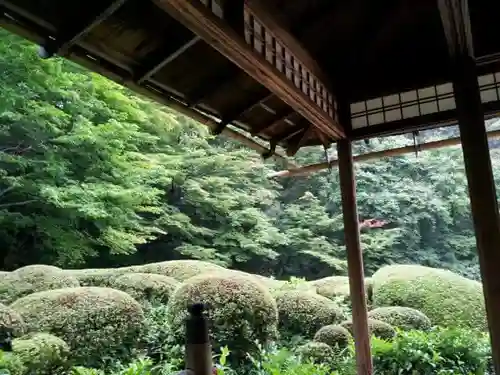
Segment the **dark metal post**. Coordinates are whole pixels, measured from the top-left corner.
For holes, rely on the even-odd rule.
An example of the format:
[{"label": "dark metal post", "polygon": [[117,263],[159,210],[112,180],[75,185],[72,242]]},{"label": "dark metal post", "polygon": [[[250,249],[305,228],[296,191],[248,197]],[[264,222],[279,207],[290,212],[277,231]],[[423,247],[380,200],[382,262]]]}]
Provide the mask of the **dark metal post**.
[{"label": "dark metal post", "polygon": [[212,375],[212,355],[207,320],[204,314],[204,306],[201,304],[195,304],[189,307],[189,313],[190,315],[186,322],[186,340],[185,355],[186,369],[194,375]]},{"label": "dark metal post", "polygon": [[373,372],[370,343],[370,337],[365,294],[363,260],[360,242],[359,225],[356,198],[356,191],[351,141],[344,139],[337,142],[338,152],[339,172],[344,224],[344,233],[346,246],[348,265],[348,271],[352,309],[353,330],[355,343],[357,370],[357,375],[371,375]]}]

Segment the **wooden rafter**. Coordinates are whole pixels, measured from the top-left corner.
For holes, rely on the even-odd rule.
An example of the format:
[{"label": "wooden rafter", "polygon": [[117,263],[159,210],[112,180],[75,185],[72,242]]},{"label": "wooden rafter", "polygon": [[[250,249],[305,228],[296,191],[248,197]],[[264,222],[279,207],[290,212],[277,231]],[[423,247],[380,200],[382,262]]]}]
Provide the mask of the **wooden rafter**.
[{"label": "wooden rafter", "polygon": [[278,113],[276,115],[270,122],[259,127],[252,132],[252,135],[256,136],[267,131],[268,130],[273,128],[282,122],[288,120],[286,119],[296,112],[292,109],[288,108],[285,110],[281,111]]},{"label": "wooden rafter", "polygon": [[201,40],[201,38],[197,36],[193,36],[187,43],[182,43],[179,45],[169,46],[167,50],[162,53],[163,56],[158,59],[160,60],[154,61],[144,68],[143,72],[142,72],[136,77],[137,83],[141,84],[159,71],[163,68],[168,64],[173,61]]},{"label": "wooden rafter", "polygon": [[45,49],[49,56],[56,54],[60,56],[66,56],[70,48],[80,40],[84,38],[93,29],[108,18],[123,5],[124,5],[127,0],[114,0],[91,19],[87,20],[84,25],[69,25],[68,29],[54,40],[49,40],[46,45]]},{"label": "wooden rafter", "polygon": [[318,106],[280,72],[269,64],[263,57],[253,51],[243,38],[241,37],[199,1],[177,0],[154,0],[157,5],[201,37],[209,44],[251,76],[292,107],[305,118],[331,137],[337,139],[346,137],[344,131],[340,125]]},{"label": "wooden rafter", "polygon": [[293,137],[293,138],[289,140],[288,146],[286,150],[287,156],[294,156],[303,145],[306,140],[315,132],[315,127],[311,125],[307,127],[303,128],[301,132]]}]

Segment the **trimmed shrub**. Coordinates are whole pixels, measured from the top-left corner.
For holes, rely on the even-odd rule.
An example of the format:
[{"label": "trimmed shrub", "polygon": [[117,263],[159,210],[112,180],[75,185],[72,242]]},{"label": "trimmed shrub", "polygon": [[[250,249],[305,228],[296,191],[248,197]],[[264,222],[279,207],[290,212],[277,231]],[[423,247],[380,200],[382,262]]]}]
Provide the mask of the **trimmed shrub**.
[{"label": "trimmed shrub", "polygon": [[[336,301],[350,305],[350,293],[349,280],[347,276],[332,276],[308,282],[309,284],[315,287],[317,293],[323,296]],[[372,278],[365,278],[365,297],[367,300],[368,304],[371,304],[372,290]]]},{"label": "trimmed shrub", "polygon": [[322,327],[314,336],[314,341],[324,343],[328,345],[334,349],[341,351],[348,347],[352,341],[352,337],[349,331],[345,328],[339,325],[330,325]]},{"label": "trimmed shrub", "polygon": [[196,276],[186,281],[171,297],[168,306],[169,320],[175,339],[178,343],[183,343],[185,338],[184,326],[187,315],[187,307],[194,303],[202,303],[209,306],[209,315],[212,326],[211,332],[215,350],[226,345],[232,350],[231,359],[240,360],[245,357],[247,353],[258,353],[256,340],[263,344],[275,338],[278,314],[275,302],[268,290],[252,278],[233,273],[228,272]]},{"label": "trimmed shrub", "polygon": [[414,265],[396,265],[383,267],[373,275],[374,307],[396,306],[411,307],[424,313],[434,324],[446,327],[455,327],[468,328],[482,331],[486,330],[486,317],[482,287],[481,283],[467,279],[450,271]]},{"label": "trimmed shrub", "polygon": [[170,277],[161,275],[144,273],[130,273],[118,277],[110,282],[110,287],[126,292],[138,301],[158,301],[162,303],[167,303],[170,297],[180,284],[178,281]]},{"label": "trimmed shrub", "polygon": [[13,341],[13,352],[21,361],[30,373],[41,375],[66,374],[70,366],[69,361],[70,350],[68,345],[61,339],[48,333],[37,333],[35,334],[26,336]]},{"label": "trimmed shrub", "polygon": [[148,264],[141,266],[135,267],[136,272],[145,273],[154,273],[175,278],[177,280],[182,282],[192,277],[204,274],[225,270],[225,268],[209,262],[196,260],[176,260],[174,261],[168,261]]},{"label": "trimmed shrub", "polygon": [[[14,337],[18,337],[23,335],[25,331],[25,325],[23,320],[20,315],[14,310],[7,306],[0,303],[0,334],[10,333]],[[0,335],[0,341],[1,343],[2,338]]]},{"label": "trimmed shrub", "polygon": [[300,291],[281,291],[275,295],[279,314],[279,330],[285,340],[294,336],[302,336],[308,338],[312,338],[321,327],[341,321],[344,317],[343,313],[337,304],[325,297],[313,293]]},{"label": "trimmed shrub", "polygon": [[0,351],[0,374],[5,375],[26,375],[27,371],[26,367],[23,364],[20,358],[13,353],[5,352]]},{"label": "trimmed shrub", "polygon": [[47,332],[63,339],[71,347],[73,360],[78,364],[89,366],[101,364],[105,357],[113,357],[117,359],[128,357],[131,349],[136,345],[138,335],[142,327],[144,316],[141,306],[134,299],[124,292],[108,288],[92,287],[81,287],[54,290],[34,293],[16,301],[10,306],[19,313],[25,322],[29,332]]},{"label": "trimmed shrub", "polygon": [[134,272],[132,268],[128,267],[121,267],[123,268],[109,269],[105,268],[101,269],[83,269],[65,270],[64,272],[68,275],[72,276],[78,280],[81,286],[109,287],[114,279],[122,275],[129,273]]},{"label": "trimmed shrub", "polygon": [[[396,332],[394,328],[389,324],[382,321],[377,320],[373,319],[368,319],[368,326],[370,334],[378,338],[385,340],[389,340],[396,336]],[[353,335],[353,324],[352,320],[348,320],[339,324],[348,330]]]},{"label": "trimmed shrub", "polygon": [[426,331],[432,328],[432,324],[429,318],[421,312],[412,308],[395,306],[396,307],[381,307],[373,310],[368,313],[369,318],[382,321],[402,330],[419,330]]},{"label": "trimmed shrub", "polygon": [[331,364],[335,359],[335,351],[328,345],[322,342],[311,341],[301,346],[297,349],[297,352],[303,359],[312,361],[313,363],[324,364]]},{"label": "trimmed shrub", "polygon": [[77,279],[64,273],[61,269],[53,266],[41,265],[30,265],[16,270],[0,277],[0,302],[8,304],[22,297],[36,292],[61,288],[72,287],[77,287],[80,285]]}]

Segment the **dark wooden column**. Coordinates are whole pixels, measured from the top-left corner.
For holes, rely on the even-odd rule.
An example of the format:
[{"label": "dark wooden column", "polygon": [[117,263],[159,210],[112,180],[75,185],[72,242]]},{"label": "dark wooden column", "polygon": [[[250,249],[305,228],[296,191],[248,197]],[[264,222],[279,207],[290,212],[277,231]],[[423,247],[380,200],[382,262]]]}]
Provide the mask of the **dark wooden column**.
[{"label": "dark wooden column", "polygon": [[360,242],[359,225],[356,198],[356,191],[351,142],[347,140],[341,140],[337,142],[340,181],[344,227],[344,233],[346,246],[348,265],[348,271],[352,308],[353,330],[355,343],[357,370],[357,375],[371,375],[373,371],[370,344],[370,335],[367,320],[367,312],[365,294],[364,273],[362,252]]},{"label": "dark wooden column", "polygon": [[465,168],[467,177],[471,206],[485,299],[487,316],[491,339],[493,357],[496,373],[500,375],[500,277],[498,277],[498,266],[500,262],[500,223],[499,212],[488,144],[474,60],[470,57],[464,56],[455,60],[454,87]]},{"label": "dark wooden column", "polygon": [[451,58],[454,91],[457,109],[457,113],[471,205],[472,217],[474,226],[485,299],[487,317],[491,340],[493,359],[496,373],[500,375],[500,279],[497,275],[500,262],[500,219],[486,131],[484,117],[477,78],[477,72],[474,56],[470,21],[468,13],[468,5],[466,0],[438,0],[439,7]]}]

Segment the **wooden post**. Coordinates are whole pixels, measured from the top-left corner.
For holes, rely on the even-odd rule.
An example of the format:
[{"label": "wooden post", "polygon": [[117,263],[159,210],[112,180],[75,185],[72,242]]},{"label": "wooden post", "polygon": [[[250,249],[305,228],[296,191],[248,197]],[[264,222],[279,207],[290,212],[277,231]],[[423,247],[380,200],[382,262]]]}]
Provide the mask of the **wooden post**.
[{"label": "wooden post", "polygon": [[499,211],[484,118],[477,78],[475,62],[471,56],[462,56],[455,59],[454,86],[459,126],[470,198],[471,207],[484,292],[488,322],[490,334],[495,373],[500,374],[500,279],[497,275],[500,262],[500,224]]},{"label": "wooden post", "polygon": [[370,344],[370,336],[367,319],[367,312],[365,294],[363,261],[360,240],[358,216],[357,210],[355,181],[351,141],[343,139],[338,141],[337,145],[338,151],[339,170],[343,215],[345,240],[346,246],[348,266],[348,271],[352,309],[353,331],[354,335],[357,367],[357,375],[371,375],[373,372]]},{"label": "wooden post", "polygon": [[477,76],[476,62],[474,56],[473,40],[467,0],[437,0],[452,63],[453,84],[461,139],[471,205],[472,217],[474,226],[489,329],[495,373],[500,374],[500,279],[497,275],[497,266],[500,262],[500,222],[499,211],[483,112]]}]

